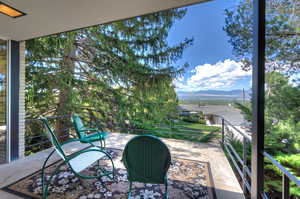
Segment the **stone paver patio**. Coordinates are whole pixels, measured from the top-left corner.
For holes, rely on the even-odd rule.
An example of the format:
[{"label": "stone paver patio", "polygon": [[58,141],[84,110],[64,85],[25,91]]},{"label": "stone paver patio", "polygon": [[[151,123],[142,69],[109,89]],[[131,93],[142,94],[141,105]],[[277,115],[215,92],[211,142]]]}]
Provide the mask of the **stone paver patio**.
[{"label": "stone paver patio", "polygon": [[[240,186],[221,148],[218,143],[201,143],[170,139],[163,139],[169,148],[173,157],[195,160],[202,161],[210,163],[211,171],[216,193],[218,199],[245,199]],[[16,161],[10,164],[0,165],[0,188],[8,185],[40,169],[46,157],[49,153],[51,149],[45,150]],[[107,147],[119,149],[123,149],[128,140],[135,135],[126,134],[112,133],[107,141]],[[76,151],[87,146],[83,144],[74,143],[65,145],[65,151],[70,152]],[[19,199],[21,198],[2,191],[0,191],[0,199]],[[54,162],[60,158],[56,154],[49,162]]]}]

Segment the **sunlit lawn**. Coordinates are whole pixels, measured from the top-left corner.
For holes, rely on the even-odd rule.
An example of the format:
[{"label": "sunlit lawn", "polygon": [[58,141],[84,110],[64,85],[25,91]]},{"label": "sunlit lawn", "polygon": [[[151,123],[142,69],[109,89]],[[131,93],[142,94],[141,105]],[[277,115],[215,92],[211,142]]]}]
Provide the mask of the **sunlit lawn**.
[{"label": "sunlit lawn", "polygon": [[210,126],[209,126],[202,124],[183,122],[178,122],[180,123],[176,123],[173,127],[161,127],[149,128],[145,131],[136,131],[132,133],[139,134],[149,134],[154,135],[159,137],[177,139],[192,141],[203,142],[208,142],[215,138],[219,138],[220,136],[220,127]]}]

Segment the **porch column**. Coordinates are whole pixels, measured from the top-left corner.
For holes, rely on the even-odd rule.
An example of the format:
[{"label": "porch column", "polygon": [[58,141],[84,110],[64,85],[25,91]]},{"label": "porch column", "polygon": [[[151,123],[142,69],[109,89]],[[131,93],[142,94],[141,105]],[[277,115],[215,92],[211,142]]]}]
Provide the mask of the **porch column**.
[{"label": "porch column", "polygon": [[9,120],[10,147],[10,159],[11,161],[15,160],[24,156],[25,146],[25,142],[24,138],[25,132],[25,97],[24,99],[25,93],[25,42],[10,41],[10,62],[9,93]]},{"label": "porch column", "polygon": [[253,112],[252,125],[252,166],[251,195],[251,199],[262,199],[263,188],[264,184],[264,159],[263,155],[264,145],[264,132],[265,128],[264,123],[264,101],[265,95],[264,91],[265,77],[265,0],[253,0],[253,10],[254,14],[253,27],[254,28],[253,35],[254,44],[253,59],[253,68],[252,77],[253,83],[252,87],[253,91],[252,108]]}]

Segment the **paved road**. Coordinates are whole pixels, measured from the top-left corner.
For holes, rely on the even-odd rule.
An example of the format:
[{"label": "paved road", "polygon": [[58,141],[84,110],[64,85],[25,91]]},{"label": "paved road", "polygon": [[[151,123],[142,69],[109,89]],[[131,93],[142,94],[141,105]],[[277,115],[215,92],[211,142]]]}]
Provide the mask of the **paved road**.
[{"label": "paved road", "polygon": [[180,108],[185,109],[191,111],[201,111],[205,114],[212,114],[219,115],[223,117],[231,123],[238,126],[239,126],[246,122],[245,121],[242,114],[241,114],[239,110],[231,106],[225,105],[213,105],[199,106],[195,104],[184,104],[180,105]]}]

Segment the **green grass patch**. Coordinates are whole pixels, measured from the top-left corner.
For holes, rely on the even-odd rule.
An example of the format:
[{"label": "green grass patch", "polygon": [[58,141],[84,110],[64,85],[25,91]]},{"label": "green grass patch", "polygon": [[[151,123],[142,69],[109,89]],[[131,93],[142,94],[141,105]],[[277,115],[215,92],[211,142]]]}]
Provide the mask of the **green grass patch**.
[{"label": "green grass patch", "polygon": [[212,132],[221,131],[221,128],[216,126],[210,126],[202,124],[192,123],[184,123],[183,122],[176,124],[177,127],[181,127],[193,129],[197,130],[206,131]]},{"label": "green grass patch", "polygon": [[158,127],[143,129],[134,130],[129,133],[138,134],[149,134],[160,137],[165,138],[177,139],[184,140],[202,142],[208,142],[212,140],[212,139],[219,138],[221,137],[220,132],[221,129],[219,127],[209,126],[201,124],[192,123],[184,122],[178,122],[180,123],[176,123],[173,127]]}]

